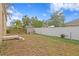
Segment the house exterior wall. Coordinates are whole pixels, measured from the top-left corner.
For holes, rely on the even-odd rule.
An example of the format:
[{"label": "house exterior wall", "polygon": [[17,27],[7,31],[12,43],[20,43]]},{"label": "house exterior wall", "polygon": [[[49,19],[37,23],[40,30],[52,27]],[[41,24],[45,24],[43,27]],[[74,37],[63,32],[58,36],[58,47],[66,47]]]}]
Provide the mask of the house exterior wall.
[{"label": "house exterior wall", "polygon": [[3,5],[4,4],[0,3],[0,37],[6,34],[6,29],[5,25],[6,25],[5,17],[5,13],[3,11]]}]

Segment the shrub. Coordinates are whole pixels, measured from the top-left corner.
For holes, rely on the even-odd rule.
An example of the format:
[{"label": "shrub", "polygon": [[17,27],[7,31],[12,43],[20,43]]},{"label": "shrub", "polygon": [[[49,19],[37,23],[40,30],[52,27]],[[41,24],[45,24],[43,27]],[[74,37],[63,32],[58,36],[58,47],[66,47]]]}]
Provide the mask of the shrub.
[{"label": "shrub", "polygon": [[65,38],[65,34],[61,34],[61,38]]},{"label": "shrub", "polygon": [[6,30],[7,34],[8,34],[12,31],[9,29]]}]

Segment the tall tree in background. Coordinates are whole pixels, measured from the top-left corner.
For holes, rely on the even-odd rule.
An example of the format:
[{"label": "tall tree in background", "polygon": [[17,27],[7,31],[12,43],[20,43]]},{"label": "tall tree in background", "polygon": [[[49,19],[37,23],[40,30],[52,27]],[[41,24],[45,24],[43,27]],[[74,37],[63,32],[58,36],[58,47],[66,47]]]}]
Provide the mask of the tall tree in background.
[{"label": "tall tree in background", "polygon": [[31,18],[32,26],[34,27],[38,27],[38,28],[43,26],[43,22],[39,20],[38,19],[36,16]]},{"label": "tall tree in background", "polygon": [[49,25],[54,25],[56,27],[64,26],[64,17],[63,13],[58,12],[60,11],[55,11],[57,12],[53,12],[55,13],[53,14],[48,22]]},{"label": "tall tree in background", "polygon": [[29,17],[28,16],[24,16],[22,19],[23,25],[24,26],[22,27],[29,26],[30,21],[31,22]]},{"label": "tall tree in background", "polygon": [[64,23],[65,20],[64,15],[65,14],[61,13],[60,14],[61,26],[62,26],[66,25]]},{"label": "tall tree in background", "polygon": [[11,27],[16,28],[14,29],[22,28],[22,22],[19,20],[15,20],[11,22]]},{"label": "tall tree in background", "polygon": [[48,27],[48,21],[46,20],[47,21],[43,20],[42,23],[43,21],[43,27]]}]

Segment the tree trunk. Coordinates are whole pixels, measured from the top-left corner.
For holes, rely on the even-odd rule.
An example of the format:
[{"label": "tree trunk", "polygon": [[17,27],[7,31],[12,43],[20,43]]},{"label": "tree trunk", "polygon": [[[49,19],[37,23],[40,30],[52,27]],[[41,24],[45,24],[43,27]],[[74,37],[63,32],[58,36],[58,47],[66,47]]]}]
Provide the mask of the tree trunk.
[{"label": "tree trunk", "polygon": [[[1,37],[6,34],[6,26],[5,28],[6,23],[5,14],[3,9],[3,5],[4,4],[0,3],[0,37]],[[1,40],[0,38],[0,42],[1,44]]]}]

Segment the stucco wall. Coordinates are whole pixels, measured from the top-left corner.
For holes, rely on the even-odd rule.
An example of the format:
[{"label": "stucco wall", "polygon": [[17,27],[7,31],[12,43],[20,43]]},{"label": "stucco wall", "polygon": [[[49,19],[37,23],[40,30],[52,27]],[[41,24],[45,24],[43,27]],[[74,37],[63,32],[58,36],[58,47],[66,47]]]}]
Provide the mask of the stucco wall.
[{"label": "stucco wall", "polygon": [[61,34],[65,34],[66,36],[66,38],[72,39],[79,40],[79,26],[75,27],[60,27],[48,28],[34,28],[35,32],[39,34],[42,34],[50,36],[56,36],[60,37]]}]

